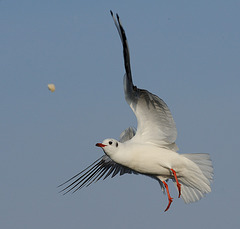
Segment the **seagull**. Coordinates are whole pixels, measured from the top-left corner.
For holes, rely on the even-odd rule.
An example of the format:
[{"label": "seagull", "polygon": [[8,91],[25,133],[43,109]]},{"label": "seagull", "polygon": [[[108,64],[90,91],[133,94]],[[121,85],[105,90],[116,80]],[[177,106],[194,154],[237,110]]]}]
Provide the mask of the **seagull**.
[{"label": "seagull", "polygon": [[160,184],[162,191],[167,193],[168,200],[168,204],[165,210],[166,212],[174,199],[171,197],[167,181],[172,180],[176,187],[178,192],[178,198],[182,198],[185,203],[195,202],[199,200],[207,194],[211,192],[211,183],[213,179],[213,167],[209,154],[197,153],[179,154],[177,146],[175,142],[177,137],[177,132],[175,123],[171,113],[166,103],[157,96],[146,90],[140,89],[133,84],[130,62],[130,55],[126,35],[118,15],[115,17],[112,11],[110,12],[122,42],[125,71],[124,80],[123,79],[125,98],[137,119],[138,125],[136,130],[132,127],[128,128],[121,133],[119,141],[111,138],[106,139],[101,143],[97,143],[96,146],[102,148],[105,154],[85,169],[59,186],[65,194],[69,192],[75,192],[84,187],[110,176],[113,177],[118,174],[141,174],[154,179]]}]

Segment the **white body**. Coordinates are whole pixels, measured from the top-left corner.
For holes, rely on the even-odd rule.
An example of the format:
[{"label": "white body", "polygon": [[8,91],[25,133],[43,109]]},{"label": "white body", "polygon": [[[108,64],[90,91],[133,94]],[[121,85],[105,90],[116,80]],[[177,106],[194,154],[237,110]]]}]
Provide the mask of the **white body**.
[{"label": "white body", "polygon": [[146,144],[136,143],[130,140],[126,142],[119,145],[119,150],[109,157],[116,162],[132,169],[140,173],[147,174],[153,174],[164,177],[168,178],[171,174],[170,168],[175,168],[173,169],[179,168],[180,170],[179,164],[180,160],[182,164],[187,160],[177,153],[168,149],[162,148],[158,146],[150,144]]},{"label": "white body", "polygon": [[[157,178],[160,182],[171,179],[175,182],[171,168],[175,171],[179,182],[181,183],[182,194],[181,196],[186,203],[194,202],[199,200],[207,193],[211,192],[210,184],[213,177],[213,170],[210,158],[208,154],[180,154],[172,150],[150,143],[140,143],[135,141],[135,136],[131,139],[122,143],[112,139],[105,139],[102,144],[104,145],[103,150],[113,161],[132,170],[142,174]],[[109,142],[113,142],[110,146]],[[116,142],[119,145],[116,147]]]}]

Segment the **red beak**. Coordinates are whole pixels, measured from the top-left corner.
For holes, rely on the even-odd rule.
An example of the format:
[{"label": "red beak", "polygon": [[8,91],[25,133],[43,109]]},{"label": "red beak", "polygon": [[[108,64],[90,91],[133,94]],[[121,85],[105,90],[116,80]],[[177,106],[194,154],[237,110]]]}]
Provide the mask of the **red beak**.
[{"label": "red beak", "polygon": [[96,145],[97,147],[101,147],[102,148],[106,146],[107,145],[105,145],[101,143],[97,143]]}]

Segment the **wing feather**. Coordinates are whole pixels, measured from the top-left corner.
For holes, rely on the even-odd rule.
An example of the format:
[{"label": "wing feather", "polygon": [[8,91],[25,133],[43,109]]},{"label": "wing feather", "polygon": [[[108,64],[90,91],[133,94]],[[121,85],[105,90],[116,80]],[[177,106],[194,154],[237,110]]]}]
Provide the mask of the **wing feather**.
[{"label": "wing feather", "polygon": [[121,133],[119,142],[120,142],[122,143],[131,139],[135,136],[136,132],[136,131],[133,127],[129,127]]},{"label": "wing feather", "polygon": [[123,49],[124,64],[126,73],[124,77],[124,86],[125,98],[127,102],[135,114],[138,122],[138,126],[136,135],[134,140],[148,142],[162,146],[177,150],[177,146],[175,145],[175,141],[177,137],[177,133],[176,126],[171,113],[166,103],[162,99],[146,90],[140,89],[136,87],[133,83],[131,71],[130,60],[130,55],[126,35],[121,23],[118,14],[116,19],[111,11],[112,16],[120,37],[122,43]]},{"label": "wing feather", "polygon": [[75,192],[80,189],[86,186],[87,187],[93,183],[97,182],[98,181],[104,176],[103,180],[107,178],[110,174],[112,178],[118,174],[122,175],[127,173],[128,174],[132,174],[132,173],[136,174],[138,173],[134,171],[111,160],[107,155],[103,155],[102,157],[97,160],[85,169],[65,182],[58,186],[59,187],[64,187],[59,191],[64,193],[65,194],[69,192]]}]

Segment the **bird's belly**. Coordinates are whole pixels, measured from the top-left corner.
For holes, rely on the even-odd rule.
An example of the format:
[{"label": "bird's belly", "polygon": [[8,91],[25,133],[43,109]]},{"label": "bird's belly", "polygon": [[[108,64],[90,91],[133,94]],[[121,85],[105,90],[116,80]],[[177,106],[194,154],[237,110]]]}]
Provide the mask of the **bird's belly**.
[{"label": "bird's belly", "polygon": [[174,163],[175,159],[175,157],[178,157],[178,154],[172,151],[164,149],[158,148],[157,149],[153,149],[149,152],[144,151],[144,149],[142,149],[137,152],[133,154],[128,164],[128,167],[140,173],[146,174],[157,175],[162,175],[167,176],[171,175],[171,169]]},{"label": "bird's belly", "polygon": [[139,163],[135,163],[130,166],[133,170],[143,174],[154,175],[160,175],[169,176],[171,174],[169,169],[164,167],[159,164],[147,163],[137,162]]}]

